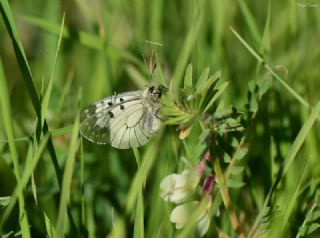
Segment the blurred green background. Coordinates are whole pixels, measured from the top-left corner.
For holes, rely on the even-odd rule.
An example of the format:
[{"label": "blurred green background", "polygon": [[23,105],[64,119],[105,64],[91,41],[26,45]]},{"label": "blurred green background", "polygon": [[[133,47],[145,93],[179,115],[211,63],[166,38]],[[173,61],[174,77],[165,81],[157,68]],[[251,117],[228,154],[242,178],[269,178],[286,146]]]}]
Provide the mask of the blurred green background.
[{"label": "blurred green background", "polygon": [[[167,82],[182,78],[188,63],[192,64],[195,79],[208,65],[212,73],[221,70],[221,80],[231,82],[221,99],[225,105],[233,105],[241,111],[247,102],[248,82],[263,78],[272,79],[271,74],[243,45],[231,30],[230,26],[241,36],[294,91],[310,104],[310,109],[304,106],[276,80],[272,80],[271,88],[259,103],[259,111],[247,144],[249,150],[242,165],[245,169],[243,177],[244,188],[230,190],[231,200],[246,234],[250,231],[279,169],[288,154],[299,131],[305,123],[311,108],[319,101],[320,23],[320,1],[243,1],[190,0],[182,1],[154,0],[126,0],[50,1],[31,0],[9,2],[19,36],[22,42],[38,94],[43,96],[53,70],[62,19],[65,13],[64,31],[56,66],[46,119],[50,129],[54,132],[73,124],[80,109],[96,100],[121,92],[145,88],[149,81],[150,71],[148,64],[155,54],[159,70]],[[149,160],[144,171],[139,170],[132,150],[118,150],[109,146],[101,146],[83,140],[83,155],[78,149],[71,183],[70,210],[77,228],[73,230],[68,222],[67,234],[74,237],[79,231],[83,236],[100,237],[134,237],[144,237],[136,232],[136,212],[127,212],[126,207],[132,197],[128,191],[135,190],[134,179],[144,176],[146,183],[143,192],[144,218],[142,223],[145,237],[176,237],[176,230],[169,220],[171,208],[159,197],[159,185],[162,178],[168,174],[183,170],[182,155],[194,164],[198,164],[201,158],[186,152],[185,147],[192,151],[192,139],[184,143],[179,139],[174,127],[166,127],[148,144],[139,151],[142,161]],[[316,121],[305,140],[290,171],[279,187],[279,191],[269,204],[275,214],[293,196],[289,196],[299,186],[297,199],[285,223],[288,229],[279,236],[295,237],[305,220],[309,210],[315,204],[317,212],[317,195],[320,171],[319,158],[319,122]],[[16,139],[34,134],[37,120],[3,17],[0,23],[0,54],[10,100],[11,119]],[[24,190],[25,206],[29,219],[32,237],[48,235],[45,225],[44,213],[55,228],[58,214],[60,190],[54,168],[46,149],[34,171],[34,182],[38,196],[38,205],[34,199],[31,183]],[[0,121],[0,197],[13,194],[16,184],[10,152],[3,124]],[[220,231],[234,238],[235,234],[222,204],[220,216],[213,216],[207,237],[219,237]],[[54,148],[61,170],[66,165],[71,139],[71,129],[67,129],[62,135],[53,137]],[[2,234],[19,232],[19,214],[17,204],[2,229]],[[24,140],[16,143],[20,169],[24,169],[30,141]],[[307,173],[303,176],[304,167],[308,162]],[[4,208],[0,207],[0,219]],[[80,107],[78,96],[81,92]],[[312,221],[317,225],[317,217]],[[5,1],[1,0],[2,8]]]}]

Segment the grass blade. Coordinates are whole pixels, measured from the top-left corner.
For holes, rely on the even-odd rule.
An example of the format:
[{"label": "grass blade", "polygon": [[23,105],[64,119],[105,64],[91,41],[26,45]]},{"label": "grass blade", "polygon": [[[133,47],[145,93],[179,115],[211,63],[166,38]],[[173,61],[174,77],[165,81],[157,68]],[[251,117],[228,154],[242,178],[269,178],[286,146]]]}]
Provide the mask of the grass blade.
[{"label": "grass blade", "polygon": [[284,162],[283,176],[285,174],[296,156],[298,152],[301,148],[307,136],[310,132],[315,122],[318,118],[320,114],[320,100],[318,103],[313,109],[310,115],[305,122],[303,126],[299,132],[291,148],[288,153]]},{"label": "grass blade", "polygon": [[151,144],[146,151],[141,161],[142,161],[136,174],[131,185],[131,187],[128,193],[127,205],[126,208],[128,213],[129,213],[133,210],[134,206],[135,205],[140,192],[144,186],[147,177],[149,173],[156,158],[157,153],[157,149],[156,144]]},{"label": "grass blade", "polygon": [[32,174],[35,169],[48,142],[50,136],[48,133],[43,139],[35,152],[35,154],[32,158],[32,160],[28,163],[27,163],[22,175],[21,180],[21,181],[17,186],[14,193],[9,205],[6,209],[4,213],[3,218],[1,222],[0,227],[1,228],[3,224],[6,220],[11,212],[16,202],[17,198],[18,195],[23,192],[23,191],[32,175]]},{"label": "grass blade", "polygon": [[288,170],[288,169],[292,163],[298,152],[301,148],[306,138],[306,137],[310,132],[312,127],[319,116],[320,112],[320,102],[318,102],[318,104],[314,108],[301,129],[289,151],[283,164],[283,170],[281,167],[280,169],[276,179],[268,194],[265,199],[263,206],[254,223],[249,233],[248,237],[255,237],[255,233],[264,216],[263,217],[263,213],[267,208],[273,192],[274,192],[280,182]]},{"label": "grass blade", "polygon": [[66,164],[63,177],[62,189],[61,193],[59,209],[56,228],[57,236],[58,237],[63,237],[64,231],[64,227],[66,219],[67,211],[68,204],[70,199],[70,194],[72,175],[73,173],[76,154],[79,144],[79,137],[78,139],[80,125],[79,118],[79,114],[78,114],[75,120],[72,132],[72,135]]},{"label": "grass blade", "polygon": [[287,91],[292,94],[292,96],[304,106],[304,107],[309,108],[310,106],[308,102],[306,101],[292,88],[277,74],[275,72],[264,60],[245,40],[231,27],[230,28],[233,33],[238,39],[245,47],[258,61],[260,63],[273,75],[279,82],[282,86],[284,86]]},{"label": "grass blade", "polygon": [[59,36],[56,53],[54,60],[53,67],[48,85],[46,91],[45,95],[44,95],[42,103],[42,112],[41,116],[42,120],[41,125],[43,125],[45,117],[49,104],[49,102],[52,90],[53,83],[58,57],[60,50],[61,43],[62,39],[62,35],[64,27],[64,23],[65,15],[63,15]]},{"label": "grass blade", "polygon": [[241,0],[238,1],[238,2],[243,16],[247,24],[249,30],[256,44],[260,44],[261,40],[261,37],[258,28],[257,24],[254,17],[247,4],[248,4],[248,2]]},{"label": "grass blade", "polygon": [[[20,173],[19,169],[20,167],[18,159],[18,155],[16,145],[14,139],[14,133],[13,129],[9,98],[7,87],[4,74],[1,59],[0,61],[0,101],[2,116],[3,124],[8,140],[10,152],[12,157],[14,173],[17,181],[17,186],[21,186],[22,181],[21,180]],[[19,208],[19,212],[20,224],[22,235],[22,237],[26,237],[26,238],[30,237],[30,234],[28,218],[25,208],[24,198],[22,190],[18,192]],[[2,226],[3,221],[2,219],[1,226]],[[14,200],[12,198],[11,202]]]},{"label": "grass blade", "polygon": [[144,236],[144,207],[143,198],[143,194],[142,189],[138,194],[136,208],[135,212],[135,216],[134,233],[134,238],[143,238]]},{"label": "grass blade", "polygon": [[205,6],[204,1],[199,1],[197,5],[198,10],[193,20],[193,22],[191,28],[190,28],[183,45],[180,52],[173,76],[173,84],[172,86],[173,92],[177,92],[180,86],[183,79],[182,74],[183,76],[185,66],[186,66],[189,57],[191,53],[195,43],[202,24],[203,22],[203,9]]},{"label": "grass blade", "polygon": [[[30,69],[25,55],[23,47],[16,28],[10,7],[7,0],[0,1],[0,10],[12,42],[15,53],[19,66],[20,70],[26,86],[27,90],[32,102],[34,110],[35,110],[38,120],[36,132],[36,139],[38,143],[40,141],[41,129],[45,135],[49,131],[48,126],[45,119],[42,128],[41,121],[42,121],[41,116],[41,106],[39,98],[35,87]],[[53,144],[51,139],[49,139],[48,144],[48,148],[55,170],[57,178],[59,185],[61,185],[61,174]]]}]

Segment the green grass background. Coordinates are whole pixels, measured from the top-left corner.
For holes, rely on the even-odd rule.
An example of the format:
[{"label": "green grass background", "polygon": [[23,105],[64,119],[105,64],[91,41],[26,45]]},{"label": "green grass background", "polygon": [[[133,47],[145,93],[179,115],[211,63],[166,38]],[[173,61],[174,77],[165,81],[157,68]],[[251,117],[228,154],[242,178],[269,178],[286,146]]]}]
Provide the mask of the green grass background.
[{"label": "green grass background", "polygon": [[[230,84],[220,99],[226,105],[233,105],[241,111],[248,100],[249,82],[261,79],[271,79],[271,86],[258,105],[259,110],[246,143],[248,152],[240,164],[244,169],[241,179],[244,183],[243,188],[229,188],[231,202],[245,234],[252,237],[317,237],[320,212],[318,187],[320,171],[319,155],[320,149],[319,127],[320,57],[320,1],[226,1],[204,0],[170,1],[166,0],[52,1],[1,1],[0,42],[1,119],[0,124],[0,235],[6,236],[21,235],[25,237],[47,236],[52,237],[70,236],[99,237],[193,237],[189,234],[179,233],[169,221],[172,206],[164,202],[159,195],[159,185],[162,178],[171,173],[183,171],[182,155],[193,164],[199,163],[201,157],[193,151],[193,137],[182,143],[174,126],[167,126],[144,147],[137,151],[129,150],[121,151],[111,147],[93,144],[78,137],[80,109],[94,101],[114,93],[146,88],[151,73],[144,60],[149,61],[155,53],[158,66],[158,78],[163,78],[179,89],[188,64],[192,64],[194,78],[198,78],[205,67],[210,67],[212,73],[221,70],[221,80]],[[213,214],[207,237],[237,236],[221,200],[218,204],[219,215]],[[218,190],[213,195],[214,201],[219,200],[220,194]],[[6,196],[11,196],[9,206],[3,202]],[[268,192],[276,185],[276,189],[269,198]],[[228,164],[221,161],[223,172]],[[47,134],[48,128],[53,137]]]}]

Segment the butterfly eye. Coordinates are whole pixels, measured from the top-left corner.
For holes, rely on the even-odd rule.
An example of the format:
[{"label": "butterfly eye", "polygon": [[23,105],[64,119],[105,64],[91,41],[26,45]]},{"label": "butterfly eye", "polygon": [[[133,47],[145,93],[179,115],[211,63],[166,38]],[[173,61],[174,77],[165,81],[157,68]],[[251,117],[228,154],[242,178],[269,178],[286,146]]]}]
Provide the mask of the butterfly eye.
[{"label": "butterfly eye", "polygon": [[154,89],[154,86],[150,86],[152,87],[149,87],[148,91],[150,92],[148,93],[153,93]]},{"label": "butterfly eye", "polygon": [[163,90],[163,87],[159,86],[156,90],[154,90],[154,86],[152,86],[153,88],[152,92],[150,92],[150,88],[149,87],[149,92],[152,93],[152,94],[157,96],[157,98],[161,98]]}]

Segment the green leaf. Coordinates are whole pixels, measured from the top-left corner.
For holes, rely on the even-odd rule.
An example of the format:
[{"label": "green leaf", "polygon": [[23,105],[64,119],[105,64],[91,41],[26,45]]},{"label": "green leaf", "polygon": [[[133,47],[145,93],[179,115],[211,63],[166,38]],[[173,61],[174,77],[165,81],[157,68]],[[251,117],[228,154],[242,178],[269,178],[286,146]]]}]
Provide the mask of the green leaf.
[{"label": "green leaf", "polygon": [[[218,87],[218,90],[209,102],[205,108],[204,111],[205,113],[209,108],[210,110],[210,108],[213,104],[222,94],[225,90],[229,84],[229,82],[224,82],[223,84]],[[217,75],[217,79],[221,77],[219,76],[221,75]],[[220,74],[220,72],[218,73]]]},{"label": "green leaf", "polygon": [[205,87],[206,87],[208,80],[209,73],[210,69],[209,67],[206,67],[203,71],[198,80],[196,86],[196,92],[197,94],[201,94]]},{"label": "green leaf", "polygon": [[248,150],[248,148],[241,148],[237,150],[234,156],[237,160],[239,160],[243,159],[246,154],[247,154]]},{"label": "green leaf", "polygon": [[319,218],[320,218],[320,212],[319,210],[315,210],[317,211],[314,211],[310,213],[308,213],[307,217],[307,221],[311,222],[309,221],[314,221]]},{"label": "green leaf", "polygon": [[224,154],[224,162],[226,163],[230,163],[231,162],[231,158],[229,154],[225,153]]},{"label": "green leaf", "polygon": [[261,217],[267,217],[268,216],[271,209],[268,205],[267,208],[266,206],[263,210],[259,211],[261,212]]},{"label": "green leaf", "polygon": [[233,147],[237,147],[239,145],[239,141],[235,138],[232,138],[231,145]]},{"label": "green leaf", "polygon": [[[214,74],[216,75],[211,76],[207,79],[209,72],[209,68],[207,72],[205,71],[208,69],[205,69],[202,74],[199,80],[200,81],[201,81],[200,85],[196,89],[196,94],[201,96],[200,100],[201,101],[197,102],[198,107],[197,105],[198,110],[199,110],[203,111],[202,106],[205,103],[203,102],[208,102],[206,108],[207,108],[207,111],[210,108],[216,99],[220,94],[218,96],[213,97],[213,94],[214,96],[216,93],[216,89],[213,88],[213,84],[217,82],[220,77],[220,73],[219,71]],[[210,97],[212,97],[211,102],[209,102],[208,101]],[[209,91],[210,88],[212,88],[211,90]]]},{"label": "green leaf", "polygon": [[265,94],[270,88],[271,82],[271,80],[266,79],[262,79],[261,82],[257,82],[259,83],[259,94],[260,96]]},{"label": "green leaf", "polygon": [[257,90],[258,89],[256,80],[251,80],[251,82],[250,80],[248,84],[249,90],[252,94],[256,94],[255,93]]},{"label": "green leaf", "polygon": [[305,236],[310,234],[318,229],[320,226],[318,223],[312,223],[309,225],[305,225],[307,226],[300,227],[299,231],[299,235],[301,236]]},{"label": "green leaf", "polygon": [[192,70],[192,64],[189,64],[186,70],[185,76],[184,79],[184,88],[192,88],[193,86]]},{"label": "green leaf", "polygon": [[237,175],[243,172],[244,171],[244,167],[242,166],[234,166],[230,168],[230,173],[233,175]]},{"label": "green leaf", "polygon": [[257,112],[259,107],[258,101],[254,94],[251,94],[249,98],[249,110],[252,112]]},{"label": "green leaf", "polygon": [[240,180],[236,180],[231,178],[228,178],[226,182],[227,187],[234,188],[240,188],[244,186],[245,184],[244,182]]}]

